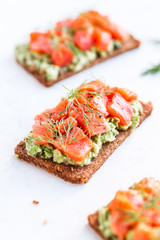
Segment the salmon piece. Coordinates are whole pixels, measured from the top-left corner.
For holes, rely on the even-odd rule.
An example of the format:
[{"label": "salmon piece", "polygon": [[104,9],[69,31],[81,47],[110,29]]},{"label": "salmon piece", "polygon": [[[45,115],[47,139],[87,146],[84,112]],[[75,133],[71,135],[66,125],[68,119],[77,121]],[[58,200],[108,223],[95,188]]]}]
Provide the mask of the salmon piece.
[{"label": "salmon piece", "polygon": [[54,122],[59,121],[63,118],[64,118],[64,119],[68,117],[68,111],[67,106],[69,103],[68,99],[63,99],[56,107],[52,109],[48,109],[43,112],[35,117],[35,122],[38,123],[36,122],[41,122],[50,120]]},{"label": "salmon piece", "polygon": [[96,114],[92,112],[86,110],[84,107],[80,106],[71,111],[71,116],[77,120],[78,124],[78,126],[82,128],[84,132],[87,136],[91,137],[95,135],[104,133],[108,131],[108,123],[106,119],[100,114]]},{"label": "salmon piece", "polygon": [[83,162],[83,161],[87,156],[91,150],[93,146],[93,144],[91,140],[84,134],[83,130],[78,127],[74,127],[69,133],[68,136],[64,135],[60,138],[58,138],[54,141],[53,146],[58,149],[64,153],[74,161],[77,162]]}]

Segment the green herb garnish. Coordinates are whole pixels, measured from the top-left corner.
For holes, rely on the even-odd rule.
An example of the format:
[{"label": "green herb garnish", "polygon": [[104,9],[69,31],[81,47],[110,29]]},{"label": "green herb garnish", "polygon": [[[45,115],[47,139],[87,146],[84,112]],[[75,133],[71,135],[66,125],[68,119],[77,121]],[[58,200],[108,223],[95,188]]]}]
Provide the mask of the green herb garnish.
[{"label": "green herb garnish", "polygon": [[[67,105],[63,111],[56,113],[59,115],[67,111],[71,117],[71,111],[73,110],[77,111],[77,117],[79,113],[79,111],[81,111],[83,119],[87,127],[89,137],[90,137],[93,130],[94,120],[93,122],[94,115],[98,115],[98,116],[102,117],[101,113],[98,110],[99,106],[95,105],[91,102],[87,101],[84,100],[84,102],[78,101],[77,97],[81,95],[81,91],[80,91],[82,86],[85,82],[80,85],[80,87],[74,90],[73,89],[69,90],[66,86],[62,86],[67,90],[67,98],[69,101]],[[82,136],[78,136],[78,132],[76,135],[72,130],[73,126],[73,122],[71,120],[71,122],[67,128],[67,130],[64,125],[64,134],[62,134],[60,129],[63,124],[64,118],[63,118],[59,121],[55,121],[51,119],[44,114],[46,118],[45,122],[47,123],[45,127],[46,132],[44,131],[42,135],[34,135],[37,141],[43,141],[52,144],[58,139],[58,143],[62,146],[63,150],[65,150],[66,146],[76,141],[82,140]],[[100,92],[84,91],[89,95],[89,99],[95,96],[96,95],[100,97],[103,97],[101,93]],[[86,131],[83,132],[86,134]]]},{"label": "green herb garnish", "polygon": [[[74,121],[74,119],[72,120],[71,121],[67,127],[67,129],[63,123],[63,118],[59,121],[58,122],[50,119],[45,115],[44,116],[48,119],[47,120],[43,122],[49,123],[49,125],[46,124],[45,129],[45,133],[44,131],[42,135],[40,134],[34,134],[36,141],[42,141],[46,142],[47,141],[50,145],[58,141],[56,139],[60,140],[57,142],[60,144],[64,151],[67,145],[78,141],[84,138],[81,133],[78,137],[78,131],[75,133],[74,131],[70,131],[73,129]],[[61,133],[61,129],[62,125],[65,133],[65,135]]]},{"label": "green herb garnish", "polygon": [[157,202],[160,198],[160,194],[157,194],[157,195],[150,197],[147,201],[143,206],[143,210],[150,208],[160,209],[160,207],[158,203]]},{"label": "green herb garnish", "polygon": [[160,44],[160,40],[154,40],[153,42],[157,44]]},{"label": "green herb garnish", "polygon": [[124,213],[126,217],[125,221],[126,220],[128,222],[129,222],[132,221],[130,222],[135,221],[140,222],[144,220],[144,219],[141,218],[143,217],[139,217],[137,213],[133,211],[126,210],[119,208],[120,209],[116,209]]},{"label": "green herb garnish", "polygon": [[155,65],[142,73],[142,75],[155,74],[159,72],[160,72],[160,64],[156,64],[158,65]]},{"label": "green herb garnish", "polygon": [[[155,74],[159,72],[160,72],[160,63],[156,65],[154,65],[150,68],[143,72],[142,75]],[[160,40],[154,40],[153,42],[156,44],[160,44]]]}]

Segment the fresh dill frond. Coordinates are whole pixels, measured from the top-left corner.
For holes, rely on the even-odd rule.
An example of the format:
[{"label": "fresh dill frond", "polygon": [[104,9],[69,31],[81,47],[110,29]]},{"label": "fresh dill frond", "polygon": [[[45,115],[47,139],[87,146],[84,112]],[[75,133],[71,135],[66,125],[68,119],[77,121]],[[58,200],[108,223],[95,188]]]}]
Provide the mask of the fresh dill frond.
[{"label": "fresh dill frond", "polygon": [[120,209],[116,209],[122,212],[126,215],[126,221],[135,221],[140,222],[144,220],[139,216],[138,215],[136,212],[128,210],[126,210],[119,208]]},{"label": "fresh dill frond", "polygon": [[71,41],[70,41],[66,43],[67,45],[72,51],[73,53],[74,51],[75,55],[80,55],[78,54],[82,55],[85,55],[85,52],[76,47],[76,45]]},{"label": "fresh dill frond", "polygon": [[79,95],[78,89],[73,90],[75,89],[71,89],[71,90],[66,87],[67,86],[62,85],[67,91],[67,99],[71,99],[78,96],[78,93]]},{"label": "fresh dill frond", "polygon": [[[78,88],[69,90],[66,86],[63,85],[63,86],[67,91],[67,99],[69,99],[69,102],[66,107],[64,111],[59,113],[60,114],[66,111],[70,112],[69,113],[70,116],[71,114],[72,109],[73,110],[77,111],[77,117],[79,114],[78,109],[79,109],[83,117],[83,119],[88,130],[88,135],[91,136],[93,131],[94,131],[94,124],[96,127],[96,122],[92,120],[94,120],[94,116],[101,116],[102,113],[99,110],[100,106],[97,105],[99,104],[94,103],[94,98],[93,101],[92,103],[92,98],[93,98],[96,96],[104,99],[106,94],[110,94],[111,91],[107,91],[101,92],[102,91],[97,92],[85,89],[86,88],[83,89],[83,85],[85,85],[86,81],[84,81]],[[83,90],[87,96],[87,99],[84,98],[84,102],[78,100],[78,97],[81,96],[83,100]],[[86,134],[87,130],[84,130],[85,134]]]},{"label": "fresh dill frond", "polygon": [[158,64],[153,66],[142,73],[142,75],[155,74],[159,72],[160,72],[160,63]]},{"label": "fresh dill frond", "polygon": [[141,195],[144,200],[146,199],[146,193],[144,189],[142,187],[141,191]]},{"label": "fresh dill frond", "polygon": [[158,194],[154,196],[151,196],[143,206],[143,210],[150,208],[160,209],[160,207],[158,203],[158,202],[160,199],[160,194]]},{"label": "fresh dill frond", "polygon": [[80,92],[81,87],[87,82],[85,80],[78,88],[74,89],[68,89],[65,85],[61,85],[67,90],[67,99],[71,99],[78,96]]},{"label": "fresh dill frond", "polygon": [[153,40],[153,43],[158,44],[160,44],[160,40]]},{"label": "fresh dill frond", "polygon": [[[75,118],[74,122],[79,115],[79,114],[82,116],[87,129],[83,133],[86,134],[90,137],[91,137],[93,132],[94,132],[94,126],[96,127],[97,126],[97,122],[95,120],[95,116],[99,116],[100,119],[102,119],[102,114],[99,110],[100,106],[94,102],[94,97],[97,96],[103,98],[105,93],[100,92],[88,91],[84,89],[86,94],[87,94],[87,100],[85,97],[83,100],[83,96],[82,92],[83,86],[86,82],[85,80],[77,89],[69,89],[65,86],[63,84],[63,86],[67,91],[67,96],[68,102],[66,106],[65,105],[65,109],[57,113],[59,115],[64,114],[62,113],[67,112],[69,116],[72,116],[72,111],[77,111],[77,115],[73,119]],[[63,118],[59,121],[55,121],[51,118],[46,115],[43,116],[46,118],[46,124],[44,132],[40,135],[35,136],[37,141],[42,141],[45,143],[46,141],[51,144],[58,140],[58,142],[62,147],[65,152],[66,145],[81,140],[83,136],[81,135],[83,134],[75,134],[72,120],[67,127],[64,123],[65,118]],[[79,101],[77,97],[81,96],[83,101]],[[64,132],[62,135],[61,131],[61,127],[63,128]],[[92,100],[93,97],[93,102]]]},{"label": "fresh dill frond", "polygon": [[[45,142],[43,143],[47,142],[50,144],[54,144],[57,140],[58,139],[58,142],[64,150],[64,152],[68,144],[72,144],[72,143],[80,140],[85,136],[82,136],[82,134],[77,137],[77,134],[79,133],[74,134],[74,132],[72,131],[74,124],[74,119],[72,119],[67,127],[64,125],[64,121],[63,117],[60,121],[56,121],[49,119],[46,115],[47,120],[43,122],[45,122],[47,123],[45,126],[45,132],[44,130],[43,134],[34,134],[35,139],[38,141]],[[61,133],[61,128],[63,125],[64,134]]]},{"label": "fresh dill frond", "polygon": [[[154,65],[150,68],[143,72],[142,75],[155,74],[159,72],[160,72],[160,63],[155,65]],[[158,40],[153,40],[152,42],[156,44],[160,44],[160,40],[156,39]]]}]

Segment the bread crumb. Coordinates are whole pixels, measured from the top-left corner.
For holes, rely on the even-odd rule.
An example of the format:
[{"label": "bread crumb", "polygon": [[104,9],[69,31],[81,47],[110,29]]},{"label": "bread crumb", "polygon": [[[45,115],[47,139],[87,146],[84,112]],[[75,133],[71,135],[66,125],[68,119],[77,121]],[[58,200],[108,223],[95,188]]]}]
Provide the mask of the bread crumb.
[{"label": "bread crumb", "polygon": [[43,223],[46,224],[49,222],[46,220],[45,219]]},{"label": "bread crumb", "polygon": [[37,201],[33,200],[33,204],[39,205],[38,204],[40,203]]}]

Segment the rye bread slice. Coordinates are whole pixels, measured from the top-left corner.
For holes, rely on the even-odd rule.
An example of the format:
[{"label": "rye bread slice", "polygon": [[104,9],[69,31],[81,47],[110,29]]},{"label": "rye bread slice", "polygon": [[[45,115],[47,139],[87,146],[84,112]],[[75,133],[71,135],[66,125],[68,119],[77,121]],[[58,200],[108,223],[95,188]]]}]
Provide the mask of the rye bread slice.
[{"label": "rye bread slice", "polygon": [[49,80],[45,79],[44,74],[42,74],[38,73],[36,69],[20,63],[21,62],[17,61],[21,66],[35,77],[38,81],[44,85],[44,86],[49,87],[58,82],[68,77],[72,76],[77,73],[82,71],[95,65],[118,55],[124,53],[128,51],[136,48],[139,47],[140,43],[141,42],[137,40],[132,36],[127,40],[129,41],[124,42],[120,48],[116,49],[111,53],[107,55],[108,56],[104,58],[100,57],[97,58],[93,61],[87,65],[85,66],[79,71],[78,72],[68,71],[65,73],[60,75],[57,79],[58,80],[51,81],[47,81]]},{"label": "rye bread slice", "polygon": [[[103,144],[102,148],[99,153],[97,157],[93,159],[90,165],[86,166],[78,166],[68,165],[56,163],[53,162],[52,159],[46,160],[44,158],[36,157],[31,157],[31,156],[27,154],[25,147],[25,142],[23,141],[20,142],[15,149],[15,153],[19,156],[19,159],[22,159],[28,162],[45,169],[50,173],[54,174],[66,181],[70,181],[69,182],[78,184],[83,183],[87,183],[92,176],[103,164],[107,159],[114,151],[131,133],[131,129],[127,129],[129,130],[122,131],[121,130],[119,134],[113,142]],[[143,108],[143,112],[141,115],[140,120],[140,124],[150,115],[153,109],[151,101],[145,104],[141,102]]]},{"label": "rye bread slice", "polygon": [[98,226],[99,226],[98,221],[98,212],[97,210],[94,214],[90,214],[88,217],[88,221],[90,226],[100,235],[102,239],[107,240],[112,240],[109,238],[105,238],[103,234],[99,229]]}]

